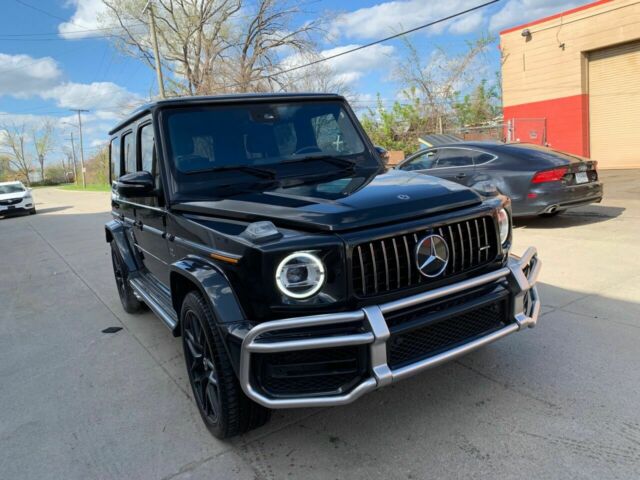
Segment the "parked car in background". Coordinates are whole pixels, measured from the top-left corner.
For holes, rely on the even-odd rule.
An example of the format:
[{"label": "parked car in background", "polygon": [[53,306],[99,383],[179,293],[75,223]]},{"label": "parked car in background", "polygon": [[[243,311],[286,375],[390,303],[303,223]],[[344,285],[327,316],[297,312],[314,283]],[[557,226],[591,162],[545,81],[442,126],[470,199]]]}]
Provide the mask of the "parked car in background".
[{"label": "parked car in background", "polygon": [[32,196],[31,190],[27,188],[19,181],[14,181],[10,182],[0,182],[0,216],[4,216],[12,214],[24,213],[35,214],[36,212],[35,203]]},{"label": "parked car in background", "polygon": [[412,155],[395,168],[401,170],[418,172],[438,177],[484,191],[492,187],[511,198],[513,216],[554,215],[570,208],[601,201],[603,196],[603,186],[598,177],[597,162],[540,146],[527,144],[510,144],[479,142],[461,142],[422,150]]}]

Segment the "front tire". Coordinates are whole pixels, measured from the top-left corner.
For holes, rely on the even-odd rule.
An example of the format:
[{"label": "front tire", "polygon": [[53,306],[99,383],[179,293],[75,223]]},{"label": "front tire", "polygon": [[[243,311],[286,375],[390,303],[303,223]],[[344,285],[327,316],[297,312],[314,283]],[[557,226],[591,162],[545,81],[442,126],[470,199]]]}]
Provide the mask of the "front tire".
[{"label": "front tire", "polygon": [[29,211],[29,214],[32,215],[36,214],[36,209],[35,207]]},{"label": "front tire", "polygon": [[193,291],[187,294],[183,302],[180,315],[183,345],[187,371],[198,410],[206,426],[214,437],[222,439],[241,434],[265,424],[270,418],[270,411],[249,399],[242,390],[234,371],[229,357],[215,325],[215,320],[208,304],[200,293]]},{"label": "front tire", "polygon": [[126,312],[132,314],[140,312],[144,309],[144,304],[136,298],[128,281],[128,271],[124,262],[120,255],[113,240],[110,244],[111,248],[112,260],[114,275],[119,296],[123,307]]}]

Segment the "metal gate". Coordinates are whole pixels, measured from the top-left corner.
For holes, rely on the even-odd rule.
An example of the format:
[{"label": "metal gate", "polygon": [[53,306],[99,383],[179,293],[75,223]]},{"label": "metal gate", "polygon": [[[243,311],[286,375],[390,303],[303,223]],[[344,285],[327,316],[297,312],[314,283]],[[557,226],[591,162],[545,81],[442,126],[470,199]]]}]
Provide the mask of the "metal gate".
[{"label": "metal gate", "polygon": [[542,145],[547,145],[546,126],[546,118],[514,118],[507,121],[507,133],[506,137],[508,142],[518,142]]}]

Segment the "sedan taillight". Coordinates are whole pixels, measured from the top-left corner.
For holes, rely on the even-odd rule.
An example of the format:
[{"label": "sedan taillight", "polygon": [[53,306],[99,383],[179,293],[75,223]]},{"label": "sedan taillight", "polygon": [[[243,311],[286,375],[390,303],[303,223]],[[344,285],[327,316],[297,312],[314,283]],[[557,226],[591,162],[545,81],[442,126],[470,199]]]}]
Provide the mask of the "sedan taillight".
[{"label": "sedan taillight", "polygon": [[535,174],[532,179],[532,184],[561,181],[568,171],[568,167],[555,168],[555,169],[540,171]]}]

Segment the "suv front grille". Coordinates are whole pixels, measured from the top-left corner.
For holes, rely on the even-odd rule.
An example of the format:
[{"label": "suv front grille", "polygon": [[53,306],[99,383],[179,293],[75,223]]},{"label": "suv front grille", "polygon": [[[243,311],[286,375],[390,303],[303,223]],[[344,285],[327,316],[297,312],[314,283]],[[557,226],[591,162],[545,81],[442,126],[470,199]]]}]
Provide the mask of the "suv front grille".
[{"label": "suv front grille", "polygon": [[504,299],[469,311],[433,322],[423,326],[394,333],[392,329],[388,345],[388,363],[392,369],[427,358],[493,332],[506,325],[508,301]]},{"label": "suv front grille", "polygon": [[14,198],[12,199],[0,200],[0,205],[6,206],[9,205],[13,205],[17,204],[21,202],[22,198]]},{"label": "suv front grille", "polygon": [[[362,297],[387,293],[456,275],[491,262],[498,254],[498,243],[493,219],[489,215],[473,219],[434,228],[427,228],[408,234],[393,236],[357,245],[352,252],[352,283],[355,294]],[[416,244],[427,235],[432,233],[437,234],[444,238],[449,248],[449,263],[444,273],[435,279],[424,277],[417,268],[415,257]]]}]

